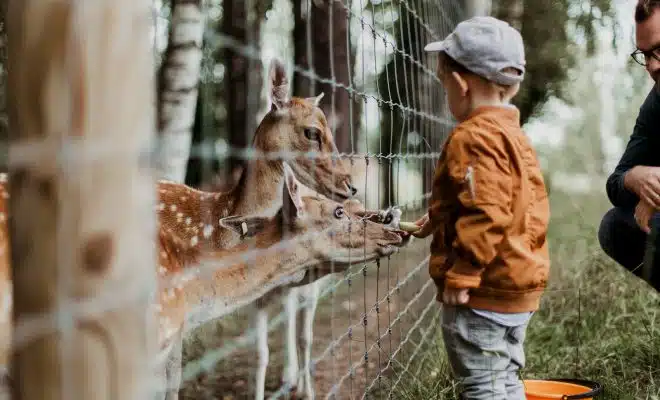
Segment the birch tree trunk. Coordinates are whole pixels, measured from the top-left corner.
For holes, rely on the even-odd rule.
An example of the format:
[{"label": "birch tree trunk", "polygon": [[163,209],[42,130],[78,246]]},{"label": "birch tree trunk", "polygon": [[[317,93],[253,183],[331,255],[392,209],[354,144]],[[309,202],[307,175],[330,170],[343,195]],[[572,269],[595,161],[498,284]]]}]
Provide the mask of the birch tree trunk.
[{"label": "birch tree trunk", "polygon": [[470,18],[474,16],[487,16],[491,15],[492,4],[492,0],[465,0],[465,8],[466,18]]},{"label": "birch tree trunk", "polygon": [[140,156],[153,143],[155,113],[150,0],[45,1],[41,0],[17,0],[10,2],[8,14],[9,47],[10,189],[10,231],[14,314],[14,346],[11,366],[13,399],[107,400],[152,398],[150,363],[156,344],[157,332],[148,312],[149,298],[155,290],[155,225],[153,209],[154,181],[140,165]]},{"label": "birch tree trunk", "polygon": [[508,22],[512,26],[520,31],[523,25],[524,0],[498,0],[496,3],[496,7],[493,13],[494,16]]},{"label": "birch tree trunk", "polygon": [[159,107],[158,128],[160,139],[160,167],[164,178],[184,183],[191,144],[196,104],[197,100],[202,56],[202,44],[204,29],[204,20],[202,10],[202,0],[172,0],[172,9],[168,44],[160,70],[158,82],[158,103]]}]

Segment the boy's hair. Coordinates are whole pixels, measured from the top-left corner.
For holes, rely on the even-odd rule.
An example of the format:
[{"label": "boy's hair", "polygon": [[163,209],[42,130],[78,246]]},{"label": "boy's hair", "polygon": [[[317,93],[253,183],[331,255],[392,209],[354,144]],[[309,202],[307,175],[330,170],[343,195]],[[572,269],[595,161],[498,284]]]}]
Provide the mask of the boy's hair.
[{"label": "boy's hair", "polygon": [[[470,74],[476,76],[480,76],[468,70],[468,69],[445,53],[441,51],[440,55],[441,63],[441,67],[443,71],[450,72],[457,72],[460,74]],[[521,72],[517,69],[509,67],[504,69],[503,71],[509,73],[513,73],[521,76]],[[490,81],[489,82],[497,87],[507,90],[513,86],[503,85]],[[482,79],[486,80],[485,78],[481,77]]]},{"label": "boy's hair", "polygon": [[660,0],[638,0],[635,10],[635,19],[636,23],[640,23],[645,21],[656,11],[654,10],[660,9]]}]

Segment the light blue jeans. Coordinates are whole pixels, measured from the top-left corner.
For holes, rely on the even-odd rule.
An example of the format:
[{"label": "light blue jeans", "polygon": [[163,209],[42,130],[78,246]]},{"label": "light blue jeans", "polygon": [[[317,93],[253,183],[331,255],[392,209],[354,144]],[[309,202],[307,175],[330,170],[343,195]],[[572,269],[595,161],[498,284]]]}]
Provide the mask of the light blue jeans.
[{"label": "light blue jeans", "polygon": [[442,318],[442,333],[450,365],[456,379],[460,381],[463,389],[462,398],[466,400],[526,400],[524,388],[517,371],[525,366],[525,356],[523,346],[528,323],[512,327],[503,326],[475,313],[469,308],[443,305]]}]

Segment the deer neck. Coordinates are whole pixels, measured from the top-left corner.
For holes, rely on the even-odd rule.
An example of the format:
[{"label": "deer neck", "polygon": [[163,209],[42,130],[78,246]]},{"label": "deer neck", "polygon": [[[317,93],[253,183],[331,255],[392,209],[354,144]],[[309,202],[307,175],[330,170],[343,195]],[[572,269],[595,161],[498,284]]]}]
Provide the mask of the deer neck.
[{"label": "deer neck", "polygon": [[186,317],[185,330],[188,331],[207,321],[224,316],[260,298],[275,288],[299,281],[304,277],[305,268],[314,263],[308,250],[302,244],[296,243],[270,248],[281,243],[282,234],[278,227],[273,226],[264,233],[265,238],[257,239],[252,245],[244,243],[229,251],[223,252],[222,258],[229,260],[238,255],[251,257],[248,262],[239,262],[228,267],[219,266],[215,268],[212,261],[202,259],[202,269],[205,265],[214,271],[212,279],[200,279],[185,289]]},{"label": "deer neck", "polygon": [[265,160],[256,160],[252,166],[245,171],[239,183],[231,191],[217,193],[200,191],[182,184],[164,181],[159,182],[159,203],[157,207],[160,226],[161,241],[174,249],[174,253],[168,255],[184,267],[195,264],[198,259],[210,253],[239,246],[242,241],[240,234],[223,226],[220,221],[228,216],[260,215],[269,217],[274,215],[281,206],[281,191],[283,169],[281,161]]},{"label": "deer neck", "polygon": [[282,161],[278,160],[270,160],[258,159],[251,163],[246,170],[237,187],[235,215],[258,215],[271,216],[275,214],[281,205],[281,188],[283,177],[283,168]]},{"label": "deer neck", "polygon": [[220,220],[234,214],[236,206],[236,188],[229,191],[216,193],[200,191],[182,184],[164,181],[160,181],[158,185],[158,194],[159,202],[157,206],[159,229],[162,241],[169,243],[172,248],[176,250],[183,263],[193,262],[201,252],[219,250],[225,248],[230,245],[233,237],[228,230],[220,225]]}]

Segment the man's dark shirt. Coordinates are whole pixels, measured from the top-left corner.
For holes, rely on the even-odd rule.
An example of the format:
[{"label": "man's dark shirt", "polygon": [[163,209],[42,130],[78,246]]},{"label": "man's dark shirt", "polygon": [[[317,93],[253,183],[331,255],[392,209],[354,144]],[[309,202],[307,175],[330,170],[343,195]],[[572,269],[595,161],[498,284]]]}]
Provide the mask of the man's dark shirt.
[{"label": "man's dark shirt", "polygon": [[627,171],[636,166],[660,166],[660,93],[655,84],[641,107],[631,136],[623,155],[614,171],[607,180],[606,188],[609,199],[615,207],[634,208],[639,200],[636,194],[624,187],[624,176]]}]

